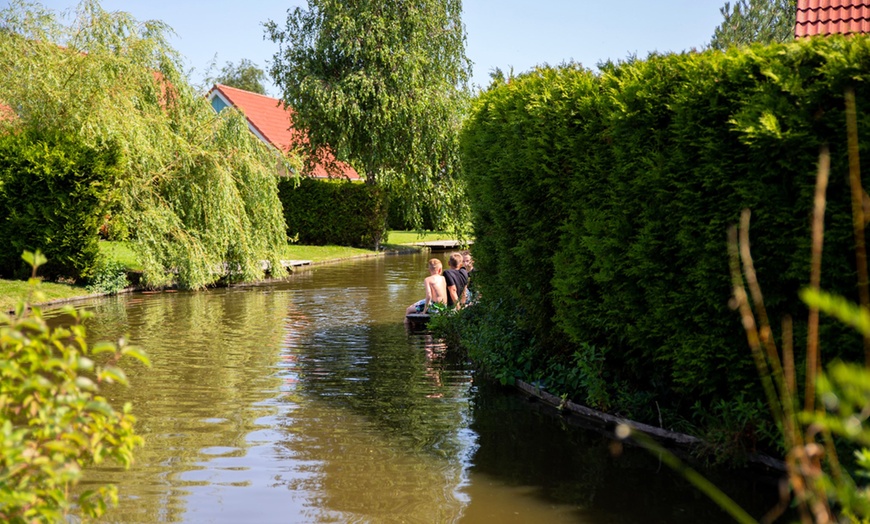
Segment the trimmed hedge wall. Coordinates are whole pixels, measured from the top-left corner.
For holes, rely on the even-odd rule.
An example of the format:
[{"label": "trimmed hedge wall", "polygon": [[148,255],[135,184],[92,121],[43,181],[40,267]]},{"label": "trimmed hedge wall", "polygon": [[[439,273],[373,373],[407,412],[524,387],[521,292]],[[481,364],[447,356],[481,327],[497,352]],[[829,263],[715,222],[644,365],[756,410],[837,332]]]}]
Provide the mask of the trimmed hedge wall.
[{"label": "trimmed hedge wall", "polygon": [[[809,224],[820,144],[829,143],[832,157],[823,261],[823,288],[857,301],[849,194],[843,91],[848,84],[856,88],[861,149],[870,148],[870,39],[858,36],[847,39],[838,37],[715,52],[656,56],[605,67],[597,74],[575,67],[541,68],[481,93],[462,132],[462,155],[474,217],[476,280],[483,297],[515,306],[518,327],[528,333],[539,358],[525,379],[569,358],[582,362],[587,351],[604,364],[594,370],[607,378],[610,399],[626,398],[626,390],[669,406],[699,424],[698,411],[724,400],[758,397],[758,379],[738,316],[727,307],[731,291],[726,242],[726,228],[737,223],[742,208],[752,209],[751,248],[773,322],[790,313],[796,322],[796,348],[804,346],[806,312],[796,292],[809,281]],[[823,319],[822,347],[825,358],[861,359],[860,338],[831,319]],[[637,409],[613,401],[615,411]],[[598,376],[574,381],[580,386]],[[569,391],[581,399],[589,392]]]},{"label": "trimmed hedge wall", "polygon": [[40,270],[40,275],[50,279],[61,277],[76,279],[92,277],[97,269],[99,254],[99,229],[103,222],[112,188],[120,175],[121,153],[117,146],[97,148],[85,144],[77,137],[51,132],[19,132],[0,135],[0,277],[29,277],[30,271],[21,259],[23,251],[40,249],[49,260]]},{"label": "trimmed hedge wall", "polygon": [[293,238],[298,235],[298,243],[310,245],[336,245],[369,248],[379,245],[385,233],[387,208],[384,192],[379,188],[371,185],[341,181],[328,181],[302,177],[297,183],[295,179],[282,178],[279,182],[279,197],[283,205],[288,237]]}]

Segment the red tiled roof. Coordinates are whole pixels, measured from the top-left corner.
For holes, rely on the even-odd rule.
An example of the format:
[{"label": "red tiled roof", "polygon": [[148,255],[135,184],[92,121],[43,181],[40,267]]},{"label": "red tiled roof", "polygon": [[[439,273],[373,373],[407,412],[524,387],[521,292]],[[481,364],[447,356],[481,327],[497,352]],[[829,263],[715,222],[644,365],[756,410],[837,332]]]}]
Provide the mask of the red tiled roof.
[{"label": "red tiled roof", "polygon": [[[209,98],[216,91],[227,101],[244,113],[254,134],[269,144],[284,152],[288,151],[302,140],[306,140],[292,126],[292,110],[281,106],[278,99],[216,83],[209,93]],[[336,166],[339,170],[338,176],[352,180],[357,180],[361,177],[353,168],[342,162],[336,162]],[[310,174],[317,178],[329,178],[329,174],[322,164],[318,163]],[[327,157],[330,161],[334,158],[328,154]]]},{"label": "red tiled roof", "polygon": [[0,102],[0,121],[5,120],[14,120],[17,116],[15,112],[12,107],[7,105]]},{"label": "red tiled roof", "polygon": [[870,0],[798,0],[795,33],[795,38],[817,35],[864,33],[870,33]]}]

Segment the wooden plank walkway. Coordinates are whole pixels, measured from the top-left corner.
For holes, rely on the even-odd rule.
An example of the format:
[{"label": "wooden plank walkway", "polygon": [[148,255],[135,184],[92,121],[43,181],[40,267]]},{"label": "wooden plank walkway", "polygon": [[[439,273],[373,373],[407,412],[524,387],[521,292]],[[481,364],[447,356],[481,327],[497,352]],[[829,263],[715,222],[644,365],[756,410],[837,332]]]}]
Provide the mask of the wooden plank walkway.
[{"label": "wooden plank walkway", "polygon": [[[280,260],[281,264],[286,268],[290,268],[302,266],[307,265],[311,265],[312,261],[310,260]],[[266,271],[270,270],[270,265],[268,261],[262,260],[260,263],[263,270]]]},{"label": "wooden plank walkway", "polygon": [[458,249],[469,246],[474,242],[470,241],[463,243],[457,240],[439,240],[437,241],[429,241],[413,243],[410,245],[421,247],[427,247],[432,250],[445,250]]}]

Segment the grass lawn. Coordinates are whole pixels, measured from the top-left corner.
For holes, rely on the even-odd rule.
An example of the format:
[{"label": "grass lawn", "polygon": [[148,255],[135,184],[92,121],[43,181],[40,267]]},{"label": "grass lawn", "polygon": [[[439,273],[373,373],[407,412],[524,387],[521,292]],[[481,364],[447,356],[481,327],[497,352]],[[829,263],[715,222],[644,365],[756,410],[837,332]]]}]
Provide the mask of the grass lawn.
[{"label": "grass lawn", "polygon": [[99,246],[101,253],[109,259],[123,264],[129,270],[138,271],[142,269],[141,265],[134,251],[130,242],[100,241]]},{"label": "grass lawn", "polygon": [[389,231],[387,237],[388,245],[405,245],[420,242],[429,241],[448,240],[455,239],[455,236],[448,233],[435,231],[429,231],[425,232],[421,235],[414,231]]},{"label": "grass lawn", "polygon": [[[289,244],[281,255],[281,259],[304,260],[309,260],[313,262],[320,262],[332,260],[338,260],[363,255],[370,255],[375,252],[370,249],[355,248],[339,246],[312,246]],[[417,242],[452,239],[452,235],[442,232],[427,232],[421,236],[412,231],[388,231],[388,242],[381,246],[386,249],[395,249],[404,247]]]},{"label": "grass lawn", "polygon": [[[349,258],[357,256],[374,254],[374,250],[336,246],[309,246],[289,244],[279,257],[286,260],[309,260],[315,263]],[[141,270],[141,266],[130,244],[126,242],[110,242],[102,241],[99,250],[111,260],[118,261],[131,271]],[[412,231],[389,231],[387,241],[383,248],[393,249],[417,242],[452,239],[453,235],[443,232],[426,232],[422,235]],[[26,282],[0,279],[0,311],[8,311],[14,308],[18,300],[26,294],[28,289]],[[44,296],[38,301],[48,301],[63,298],[69,298],[91,294],[82,286],[43,282],[40,289]]]},{"label": "grass lawn", "polygon": [[281,259],[288,260],[309,260],[313,262],[320,262],[344,259],[362,255],[371,255],[375,253],[374,250],[339,246],[311,246],[291,244],[286,247],[281,255]]},{"label": "grass lawn", "polygon": [[[29,288],[26,281],[8,280],[0,279],[0,311],[7,312],[13,310],[20,299],[25,297],[29,290]],[[91,294],[82,286],[78,286],[46,282],[43,282],[39,287],[42,296],[32,297],[40,302],[83,296]]]}]

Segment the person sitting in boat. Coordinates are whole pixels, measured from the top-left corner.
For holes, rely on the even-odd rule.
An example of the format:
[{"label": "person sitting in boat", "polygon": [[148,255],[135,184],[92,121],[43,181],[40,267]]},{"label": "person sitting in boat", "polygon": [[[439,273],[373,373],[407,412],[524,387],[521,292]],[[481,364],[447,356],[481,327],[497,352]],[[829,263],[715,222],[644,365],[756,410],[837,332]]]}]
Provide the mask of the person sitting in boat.
[{"label": "person sitting in boat", "polygon": [[468,273],[462,270],[463,264],[463,256],[459,253],[452,253],[448,262],[450,269],[444,272],[447,288],[447,306],[461,309],[464,305],[467,299],[465,292],[466,287],[468,283]]},{"label": "person sitting in boat", "polygon": [[425,314],[429,312],[430,306],[433,303],[446,305],[448,296],[445,277],[442,274],[442,264],[439,259],[433,258],[428,261],[428,268],[430,275],[424,279],[424,284],[426,291],[426,298],[419,301],[407,308],[406,314],[421,313]]},{"label": "person sitting in boat", "polygon": [[477,298],[474,289],[472,276],[474,272],[473,258],[470,251],[466,250],[461,253],[463,257],[463,269],[465,269],[468,280],[468,283],[466,287],[466,298],[465,305],[469,305],[475,302]]}]

